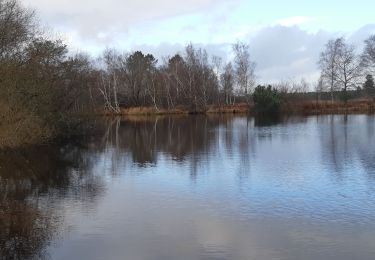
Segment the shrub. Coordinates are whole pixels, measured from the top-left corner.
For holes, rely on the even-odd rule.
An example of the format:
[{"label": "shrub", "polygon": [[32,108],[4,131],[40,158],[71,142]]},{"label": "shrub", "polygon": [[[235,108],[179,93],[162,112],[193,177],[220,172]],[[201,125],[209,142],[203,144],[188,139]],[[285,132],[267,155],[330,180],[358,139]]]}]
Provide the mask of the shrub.
[{"label": "shrub", "polygon": [[372,76],[373,75],[367,75],[366,78],[366,80],[363,86],[363,87],[366,92],[368,96],[374,99],[375,97],[375,85],[374,80]]},{"label": "shrub", "polygon": [[262,86],[258,85],[255,89],[253,96],[253,100],[254,100],[256,112],[259,114],[277,114],[279,113],[282,101],[281,93],[276,89],[269,85],[270,86]]}]

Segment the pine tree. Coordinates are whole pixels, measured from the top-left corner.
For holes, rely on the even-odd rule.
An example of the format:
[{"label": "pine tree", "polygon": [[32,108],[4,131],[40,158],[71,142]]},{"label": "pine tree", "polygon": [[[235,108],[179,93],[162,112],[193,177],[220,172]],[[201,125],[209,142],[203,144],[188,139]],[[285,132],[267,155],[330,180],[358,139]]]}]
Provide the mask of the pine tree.
[{"label": "pine tree", "polygon": [[375,85],[374,80],[372,76],[373,75],[367,75],[366,78],[366,80],[363,86],[364,89],[371,98],[375,98]]}]

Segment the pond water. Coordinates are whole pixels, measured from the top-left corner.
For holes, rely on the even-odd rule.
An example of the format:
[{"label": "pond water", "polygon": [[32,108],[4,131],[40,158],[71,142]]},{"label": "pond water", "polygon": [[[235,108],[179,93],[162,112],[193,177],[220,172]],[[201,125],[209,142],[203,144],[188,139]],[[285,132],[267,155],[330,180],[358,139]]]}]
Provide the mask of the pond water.
[{"label": "pond water", "polygon": [[375,117],[364,115],[336,116],[291,117],[277,120],[256,120],[250,117],[232,116],[201,116],[112,119],[101,120],[96,123],[97,134],[56,146],[46,146],[15,152],[5,152],[0,155],[0,259],[103,259],[156,260],[231,259],[257,260],[284,259],[375,259]]}]

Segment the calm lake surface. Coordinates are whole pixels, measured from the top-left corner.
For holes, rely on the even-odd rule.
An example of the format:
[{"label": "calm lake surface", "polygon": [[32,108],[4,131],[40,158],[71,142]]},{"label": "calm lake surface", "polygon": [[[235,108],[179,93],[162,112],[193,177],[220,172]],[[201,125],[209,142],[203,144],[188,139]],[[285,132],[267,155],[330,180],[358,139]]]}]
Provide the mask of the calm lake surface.
[{"label": "calm lake surface", "polygon": [[204,116],[114,119],[96,123],[97,135],[56,147],[40,147],[16,153],[8,152],[0,155],[0,259],[89,259],[169,260],[220,259],[268,260],[273,259],[351,259],[375,259],[375,116],[352,115],[346,116],[292,117],[275,121],[260,121],[250,117],[220,116]]}]

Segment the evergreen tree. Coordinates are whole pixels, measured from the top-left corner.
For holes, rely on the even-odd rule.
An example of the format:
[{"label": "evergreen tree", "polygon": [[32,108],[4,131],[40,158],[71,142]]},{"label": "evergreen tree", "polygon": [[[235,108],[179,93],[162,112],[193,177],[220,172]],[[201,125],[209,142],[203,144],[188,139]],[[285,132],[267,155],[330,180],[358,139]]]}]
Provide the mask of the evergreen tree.
[{"label": "evergreen tree", "polygon": [[371,98],[375,98],[375,85],[374,80],[372,75],[367,75],[366,78],[366,80],[363,86],[364,89]]}]

